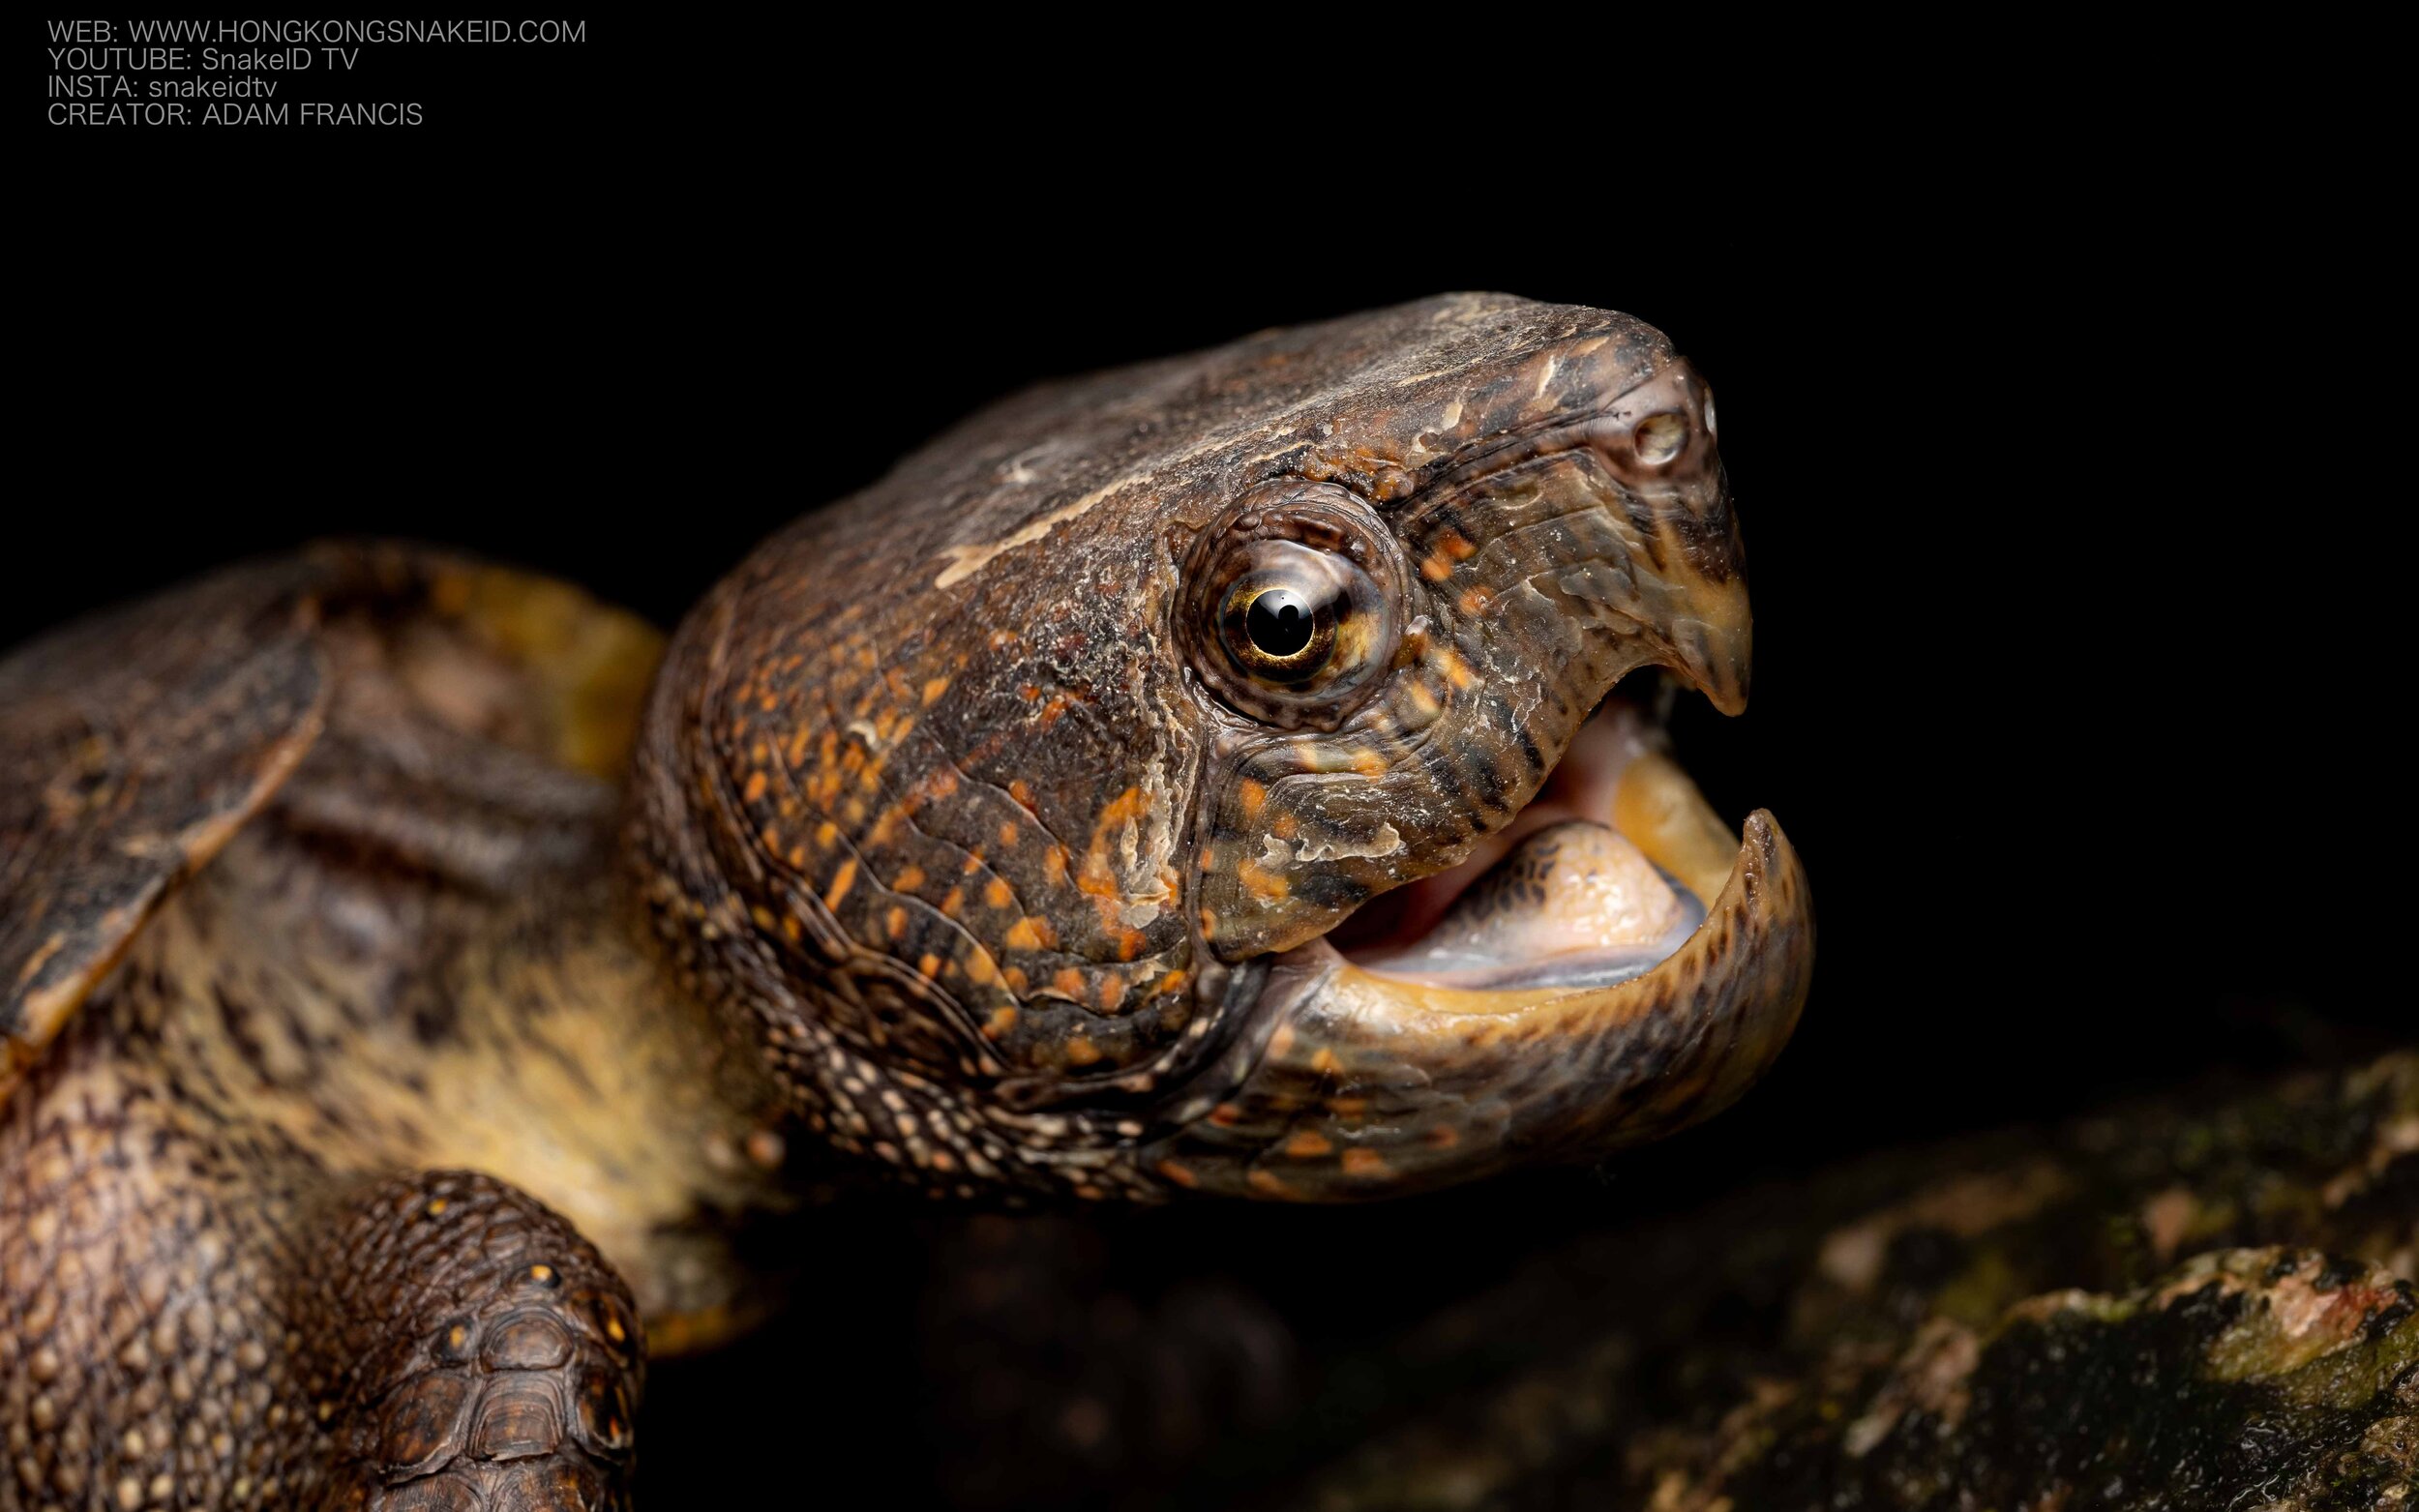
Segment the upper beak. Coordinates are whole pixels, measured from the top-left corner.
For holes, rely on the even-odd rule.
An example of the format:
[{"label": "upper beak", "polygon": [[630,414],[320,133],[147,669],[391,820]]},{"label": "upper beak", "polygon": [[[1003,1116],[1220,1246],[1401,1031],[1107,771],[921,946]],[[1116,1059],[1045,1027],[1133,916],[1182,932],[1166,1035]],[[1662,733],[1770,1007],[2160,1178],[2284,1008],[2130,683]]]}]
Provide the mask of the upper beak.
[{"label": "upper beak", "polygon": [[[1687,362],[1676,362],[1628,395],[1592,428],[1591,442],[1631,493],[1647,506],[1653,558],[1667,565],[1643,609],[1645,629],[1665,647],[1662,659],[1727,715],[1741,714],[1747,705],[1752,647],[1752,624],[1745,574],[1744,550],[1718,453],[1712,443],[1710,394]],[[1652,438],[1664,433],[1633,424],[1642,413],[1684,425],[1697,443],[1679,446],[1663,460]]]},{"label": "upper beak", "polygon": [[1736,584],[1701,584],[1703,603],[1699,612],[1677,616],[1668,628],[1673,668],[1724,714],[1734,716],[1744,713],[1748,699],[1752,631],[1744,594],[1725,591]]}]

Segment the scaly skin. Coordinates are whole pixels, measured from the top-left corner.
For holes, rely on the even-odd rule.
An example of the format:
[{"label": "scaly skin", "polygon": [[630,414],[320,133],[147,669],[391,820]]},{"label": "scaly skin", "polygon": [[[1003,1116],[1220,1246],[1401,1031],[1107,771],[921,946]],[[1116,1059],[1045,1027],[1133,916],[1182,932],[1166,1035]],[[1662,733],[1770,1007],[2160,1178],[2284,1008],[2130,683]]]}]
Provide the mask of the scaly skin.
[{"label": "scaly skin", "polygon": [[[1380,1197],[1657,1136],[1723,1106],[1777,1052],[1806,996],[1812,927],[1802,872],[1769,815],[1726,835],[1680,778],[1654,786],[1636,840],[1704,894],[1709,923],[1653,972],[1610,987],[1468,993],[1389,982],[1346,964],[1323,935],[1371,896],[1449,867],[1522,809],[1616,680],[1660,665],[1734,711],[1745,698],[1749,631],[1741,556],[1703,383],[1651,328],[1605,311],[1456,295],[1035,391],[967,422],[875,487],[775,536],[706,599],[664,654],[646,629],[561,585],[411,548],[337,548],[240,569],[65,632],[0,664],[0,1353],[1,1506],[609,1506],[626,1496],[639,1316],[658,1351],[741,1327],[765,1291],[741,1238],[797,1198],[810,1160],[959,1198]],[[1328,584],[1318,656],[1281,676],[1252,658],[1233,584]]]},{"label": "scaly skin", "polygon": [[[275,667],[277,685],[306,691],[316,741],[248,826],[165,903],[0,1112],[0,1507],[564,1507],[615,1505],[627,1482],[642,1355],[641,1306],[659,1347],[676,1348],[736,1327],[755,1287],[730,1250],[740,1214],[779,1202],[763,1170],[762,1076],[725,1055],[709,1019],[664,984],[610,864],[616,810],[611,786],[573,767],[542,732],[483,719],[474,694],[527,707],[539,673],[392,614],[483,585],[515,604],[561,590],[462,564],[420,558],[434,580],[378,586],[385,558],[333,552],[309,663]],[[142,812],[141,771],[105,749],[87,800]],[[106,675],[73,684],[59,698],[107,708]],[[204,752],[276,738],[222,725]],[[248,568],[189,594],[204,604],[259,574]]]}]

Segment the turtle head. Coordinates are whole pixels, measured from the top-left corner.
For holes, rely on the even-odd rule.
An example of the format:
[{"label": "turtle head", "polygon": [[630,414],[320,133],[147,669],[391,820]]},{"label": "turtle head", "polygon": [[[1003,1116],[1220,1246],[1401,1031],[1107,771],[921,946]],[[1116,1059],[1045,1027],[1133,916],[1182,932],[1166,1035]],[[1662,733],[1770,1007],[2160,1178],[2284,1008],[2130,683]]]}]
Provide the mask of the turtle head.
[{"label": "turtle head", "polygon": [[1735,713],[1747,698],[1750,617],[1708,389],[1654,330],[1618,313],[1458,295],[1034,391],[971,420],[855,499],[810,517],[762,548],[682,629],[659,685],[641,761],[635,854],[684,969],[747,1022],[813,1131],[944,1190],[1047,1186],[1093,1197],[1202,1190],[1282,1198],[1360,1198],[1437,1186],[1533,1159],[1579,1157],[1671,1131],[1735,1098],[1785,1041],[1807,989],[1812,933],[1802,874],[1768,815],[1728,831],[1667,755],[1654,705],[1678,684]]}]

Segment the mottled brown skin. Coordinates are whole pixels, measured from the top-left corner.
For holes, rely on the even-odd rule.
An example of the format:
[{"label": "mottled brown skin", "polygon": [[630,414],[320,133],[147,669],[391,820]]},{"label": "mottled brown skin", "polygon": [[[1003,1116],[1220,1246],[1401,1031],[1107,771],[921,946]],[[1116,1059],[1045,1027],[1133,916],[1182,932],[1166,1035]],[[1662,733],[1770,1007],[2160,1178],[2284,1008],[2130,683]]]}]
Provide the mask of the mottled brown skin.
[{"label": "mottled brown skin", "polygon": [[[743,1326],[762,1294],[737,1246],[826,1159],[960,1197],[1373,1197],[1661,1134],[1733,1098],[1784,1040],[1804,997],[1811,929],[1795,855],[1760,814],[1696,936],[1653,973],[1599,993],[1410,993],[1357,972],[1322,937],[1368,897],[1448,866],[1519,811],[1615,680],[1659,664],[1732,709],[1745,697],[1747,624],[1739,552],[1702,386],[1653,330],[1609,312],[1458,295],[1037,391],[967,422],[872,489],[777,535],[705,601],[664,654],[644,627],[561,585],[411,548],[335,548],[225,574],[19,650],[0,677],[0,1506],[578,1507],[626,1500],[642,1346],[676,1350]],[[1360,585],[1331,672],[1277,687],[1219,650],[1215,585],[1269,540],[1314,548]]]}]

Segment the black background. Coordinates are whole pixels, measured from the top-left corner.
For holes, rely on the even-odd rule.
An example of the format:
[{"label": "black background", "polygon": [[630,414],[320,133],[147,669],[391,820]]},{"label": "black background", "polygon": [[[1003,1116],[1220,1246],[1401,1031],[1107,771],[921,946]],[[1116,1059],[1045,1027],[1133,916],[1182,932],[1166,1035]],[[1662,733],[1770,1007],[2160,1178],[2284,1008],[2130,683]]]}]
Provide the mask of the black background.
[{"label": "black background", "polygon": [[[1473,286],[1624,309],[1663,327],[1713,382],[1747,540],[1758,620],[1754,707],[1737,722],[1684,709],[1681,752],[1720,809],[1773,808],[1814,877],[1823,961],[1803,1030],[1766,1084],[1713,1126],[1616,1165],[1361,1213],[1172,1215],[1131,1240],[1141,1254],[1240,1273],[1322,1336],[1360,1336],[1485,1280],[1523,1247],[1861,1149],[2064,1112],[2214,1073],[2343,1061],[2410,1030],[2409,993],[2371,984],[2401,940],[2399,803],[2381,732],[2394,495],[2359,412],[2377,280],[2358,184],[2320,183],[2302,145],[2254,130],[2222,87],[2126,121],[2102,78],[1956,108],[1957,94],[1807,67],[1788,87],[1732,91],[1562,48],[1406,63],[1288,42],[1283,59],[1134,59],[953,32],[946,52],[708,21],[589,16],[585,46],[373,50],[356,85],[311,75],[304,97],[423,101],[418,130],[33,131],[20,216],[17,471],[0,540],[0,642],[218,562],[331,533],[394,533],[463,545],[586,582],[668,624],[756,540],[984,400],[1026,382],[1442,290]],[[851,1228],[846,1317],[811,1316],[726,1358],[661,1371],[646,1424],[650,1479],[797,1468],[801,1425],[825,1425],[894,1465],[923,1432],[907,1320],[927,1219]]]}]

